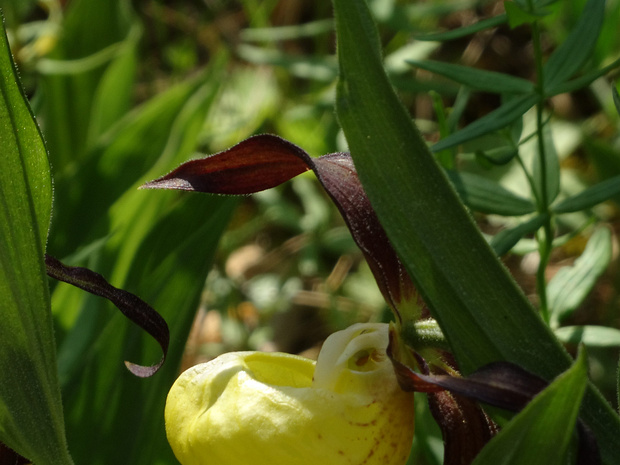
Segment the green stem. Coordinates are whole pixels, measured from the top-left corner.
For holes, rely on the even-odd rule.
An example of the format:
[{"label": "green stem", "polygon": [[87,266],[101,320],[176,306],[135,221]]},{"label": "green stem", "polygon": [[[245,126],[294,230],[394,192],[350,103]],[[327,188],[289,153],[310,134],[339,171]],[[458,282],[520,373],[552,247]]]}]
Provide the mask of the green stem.
[{"label": "green stem", "polygon": [[532,34],[536,68],[537,72],[537,80],[536,89],[540,97],[539,102],[536,107],[537,129],[537,135],[540,170],[540,191],[537,196],[538,212],[542,214],[547,214],[548,219],[544,222],[542,234],[538,234],[537,238],[539,245],[539,251],[540,261],[537,272],[536,279],[540,311],[545,322],[549,323],[549,310],[548,305],[545,273],[549,260],[552,249],[553,233],[549,211],[549,202],[547,188],[547,173],[545,144],[543,130],[544,126],[543,115],[545,93],[544,88],[544,72],[543,68],[539,26],[537,21],[532,22]]},{"label": "green stem", "polygon": [[526,167],[524,162],[522,158],[518,152],[515,158],[521,167],[528,183],[535,201],[536,205],[540,205],[541,202],[537,188],[533,178],[531,174]]}]

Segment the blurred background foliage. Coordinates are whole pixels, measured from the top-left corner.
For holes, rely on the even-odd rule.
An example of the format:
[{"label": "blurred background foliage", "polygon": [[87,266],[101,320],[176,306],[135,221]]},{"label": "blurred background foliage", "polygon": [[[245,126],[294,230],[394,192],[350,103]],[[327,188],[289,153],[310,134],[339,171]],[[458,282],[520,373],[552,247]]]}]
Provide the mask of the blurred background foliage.
[{"label": "blurred background foliage", "polygon": [[[47,142],[55,188],[48,252],[71,265],[84,265],[106,276],[112,284],[137,294],[163,314],[171,328],[171,348],[167,366],[151,380],[133,378],[120,361],[151,364],[159,358],[156,345],[115,312],[110,304],[63,284],[52,284],[52,299],[69,448],[76,463],[176,464],[163,435],[163,408],[165,394],[180,370],[229,350],[279,350],[313,356],[327,334],[361,320],[387,321],[389,312],[341,217],[311,174],[303,175],[279,188],[238,199],[172,192],[139,191],[136,187],[167,172],[188,158],[225,149],[256,133],[276,133],[316,155],[347,149],[333,110],[337,67],[331,3],[306,0],[108,0],[0,0],[12,48],[25,89]],[[512,28],[505,22],[503,2],[463,0],[424,1],[370,0],[369,4],[380,28],[389,76],[429,143],[438,142],[443,129],[467,126],[501,105],[497,93],[477,92],[407,62],[428,59],[534,79],[536,71],[528,25]],[[561,172],[561,195],[570,196],[597,182],[620,174],[620,123],[611,92],[619,72],[615,71],[580,89],[550,98],[548,110]],[[547,280],[582,254],[595,224],[606,224],[612,241],[595,274],[599,278],[567,314],[561,325],[601,325],[620,329],[620,277],[616,261],[619,194],[611,202],[558,218],[556,228],[564,240],[557,244],[546,272]],[[479,175],[519,194],[525,190],[517,162],[498,164],[488,149],[505,144],[505,134],[491,134],[464,145],[455,165],[460,171]],[[544,20],[542,51],[548,54],[563,41],[579,19],[585,0],[555,3]],[[605,22],[588,65],[594,70],[610,64],[620,54],[620,0],[607,0]],[[535,277],[538,260],[531,236],[521,238],[503,260],[536,305]],[[591,376],[613,403],[619,340],[589,349]],[[410,463],[441,463],[441,440],[418,395],[417,451]],[[482,231],[491,237],[522,222],[522,216],[498,214],[492,210],[473,213]],[[433,41],[429,34],[474,26],[482,21],[495,21],[486,28],[448,40]],[[516,135],[530,133],[535,114],[527,112]],[[535,149],[521,145],[523,159]]]}]

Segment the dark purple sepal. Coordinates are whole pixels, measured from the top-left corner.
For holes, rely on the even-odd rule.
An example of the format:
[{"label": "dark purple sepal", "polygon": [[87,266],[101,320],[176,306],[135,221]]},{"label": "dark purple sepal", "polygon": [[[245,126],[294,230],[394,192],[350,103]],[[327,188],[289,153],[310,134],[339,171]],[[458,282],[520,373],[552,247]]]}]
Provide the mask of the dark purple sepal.
[{"label": "dark purple sepal", "polygon": [[399,308],[407,307],[407,319],[416,320],[422,312],[424,305],[412,281],[390,243],[373,209],[359,180],[350,153],[334,153],[315,158],[310,157],[303,149],[277,136],[265,134],[252,137],[222,152],[204,158],[186,162],[167,175],[143,185],[144,189],[176,189],[218,194],[228,194],[239,195],[248,194],[274,187],[308,170],[312,170],[337,206],[349,228],[354,239],[364,254],[384,297],[400,321]]},{"label": "dark purple sepal", "polygon": [[259,135],[247,139],[227,150],[206,157],[185,162],[167,175],[142,185],[140,189],[172,189],[220,194],[243,195],[257,192],[277,186],[310,169],[310,156],[300,148],[280,137],[269,135]]}]

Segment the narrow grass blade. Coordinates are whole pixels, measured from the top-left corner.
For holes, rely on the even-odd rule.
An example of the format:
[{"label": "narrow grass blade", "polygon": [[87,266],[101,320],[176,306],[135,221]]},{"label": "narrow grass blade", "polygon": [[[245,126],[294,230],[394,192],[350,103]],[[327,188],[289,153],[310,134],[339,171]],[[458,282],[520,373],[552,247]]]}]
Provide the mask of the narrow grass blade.
[{"label": "narrow grass blade", "polygon": [[569,80],[580,69],[591,55],[599,35],[605,14],[605,0],[589,0],[582,12],[577,23],[566,39],[553,53],[545,65],[543,70],[545,94],[548,89],[552,89],[560,83]]},{"label": "narrow grass blade", "polygon": [[432,152],[437,152],[469,141],[507,126],[519,118],[534,105],[537,103],[538,99],[537,95],[523,95],[512,99],[495,110],[467,126],[435,144],[432,148]]},{"label": "narrow grass blade", "polygon": [[495,182],[482,176],[473,173],[449,171],[447,175],[466,205],[475,211],[490,214],[496,214],[506,216],[519,216],[526,215],[535,211],[535,205],[528,199],[519,196],[511,192]]},{"label": "narrow grass blade", "polygon": [[608,200],[620,193],[620,176],[616,176],[608,179],[588,188],[576,195],[567,198],[550,208],[553,212],[558,214],[576,212],[591,208],[600,203]]},{"label": "narrow grass blade", "polygon": [[240,38],[245,41],[278,41],[296,39],[303,37],[310,37],[320,35],[334,30],[334,23],[332,19],[324,19],[298,25],[286,26],[258,28],[250,28],[242,30],[240,34]]},{"label": "narrow grass blade", "polygon": [[536,216],[512,228],[501,231],[492,238],[490,245],[498,256],[501,256],[509,252],[517,243],[521,238],[538,230],[545,222],[547,218],[547,215],[536,215]]},{"label": "narrow grass blade", "polygon": [[559,94],[572,92],[586,87],[593,82],[593,81],[606,74],[620,65],[620,59],[613,62],[609,65],[597,70],[588,73],[584,75],[566,82],[562,82],[546,90],[548,96],[553,96]]},{"label": "narrow grass blade", "polygon": [[507,14],[501,14],[494,17],[479,21],[469,26],[464,27],[448,31],[437,33],[433,33],[415,36],[415,40],[426,41],[437,41],[442,42],[456,39],[464,37],[486,29],[496,27],[507,22]]},{"label": "narrow grass blade", "polygon": [[426,60],[421,61],[415,60],[406,60],[410,65],[422,69],[441,75],[476,90],[502,94],[503,93],[509,93],[522,94],[534,92],[534,86],[532,82],[527,80],[497,72],[483,70],[465,66]]}]

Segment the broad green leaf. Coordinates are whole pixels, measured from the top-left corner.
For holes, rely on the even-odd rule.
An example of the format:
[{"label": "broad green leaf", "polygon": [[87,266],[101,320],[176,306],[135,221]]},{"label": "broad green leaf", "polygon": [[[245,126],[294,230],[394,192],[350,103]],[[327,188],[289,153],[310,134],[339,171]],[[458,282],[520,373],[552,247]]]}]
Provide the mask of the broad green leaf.
[{"label": "broad green leaf", "polygon": [[[365,2],[354,0],[334,0],[340,69],[340,79],[337,89],[337,115],[345,133],[358,174],[384,228],[449,342],[465,375],[494,360],[509,360],[549,380],[569,366],[569,357],[499,262],[463,207],[430,153],[409,115],[394,93],[382,67],[378,35]],[[611,464],[620,454],[620,419],[594,387],[589,387],[583,416],[598,438],[604,459]]]},{"label": "broad green leaf", "polygon": [[620,193],[620,176],[616,176],[608,179],[586,189],[580,193],[567,198],[552,206],[551,210],[555,213],[559,214],[576,212],[591,208],[600,203],[610,199]]},{"label": "broad green leaf", "polygon": [[492,238],[490,245],[498,256],[501,256],[510,251],[517,243],[521,239],[526,235],[533,233],[539,229],[545,222],[547,218],[547,215],[537,215],[532,218],[512,228],[501,231]]},{"label": "broad green leaf", "polygon": [[494,17],[479,21],[469,26],[464,27],[448,31],[437,33],[432,33],[420,35],[416,35],[414,39],[421,41],[437,41],[441,42],[461,38],[483,30],[493,28],[505,23],[507,21],[507,17],[505,14],[501,14]]},{"label": "broad green leaf", "polygon": [[549,125],[545,125],[543,129],[544,151],[545,149],[544,161],[545,167],[544,180],[541,163],[540,146],[536,144],[536,156],[532,158],[532,176],[535,188],[540,199],[542,199],[543,188],[546,193],[546,200],[548,205],[558,196],[560,189],[560,165],[559,160]]},{"label": "broad green leaf", "polygon": [[2,149],[0,160],[0,268],[0,288],[2,321],[0,329],[0,370],[2,377],[0,384],[0,441],[20,454],[38,464],[72,464],[65,441],[63,412],[56,370],[56,350],[52,325],[48,285],[43,259],[51,214],[52,188],[49,163],[43,140],[21,88],[3,26],[0,30],[0,145]]},{"label": "broad green leaf", "polygon": [[566,39],[552,54],[543,68],[545,94],[548,89],[552,89],[560,83],[568,80],[579,70],[590,57],[599,36],[605,14],[605,0],[588,0],[581,14],[577,23]]},{"label": "broad green leaf", "polygon": [[474,460],[473,465],[529,465],[534,464],[563,465],[569,450],[571,439],[574,436],[576,421],[587,384],[587,374],[586,357],[583,351],[570,369],[561,375],[536,397],[518,414],[491,440]]},{"label": "broad green leaf", "polygon": [[612,89],[613,99],[616,110],[620,116],[620,95],[616,87],[613,87]]},{"label": "broad green leaf", "polygon": [[558,328],[554,332],[557,338],[564,343],[568,343],[576,345],[583,344],[590,347],[620,347],[620,330],[614,328],[602,326],[584,325],[586,326],[567,326]]},{"label": "broad green leaf", "polygon": [[536,208],[534,204],[529,200],[519,196],[506,189],[494,181],[479,175],[473,173],[448,171],[447,175],[459,194],[464,203],[475,211],[491,214],[496,214],[506,216],[521,216],[534,212]]},{"label": "broad green leaf", "polygon": [[406,60],[410,65],[441,75],[477,90],[495,93],[530,93],[534,91],[534,86],[532,82],[516,77],[497,72],[483,70],[465,66],[426,60],[422,61],[414,60]]},{"label": "broad green leaf", "polygon": [[575,261],[574,265],[561,268],[547,285],[547,293],[552,327],[557,327],[562,319],[571,314],[583,301],[592,289],[598,278],[605,270],[610,262],[612,253],[611,234],[609,230],[603,227],[598,229],[593,233],[580,257]]},{"label": "broad green leaf", "polygon": [[432,151],[437,152],[463,143],[505,127],[512,123],[519,118],[533,106],[537,103],[538,99],[537,95],[525,95],[514,98],[503,104],[498,108],[490,113],[472,123],[466,127],[454,133],[432,146]]}]

